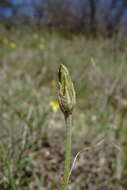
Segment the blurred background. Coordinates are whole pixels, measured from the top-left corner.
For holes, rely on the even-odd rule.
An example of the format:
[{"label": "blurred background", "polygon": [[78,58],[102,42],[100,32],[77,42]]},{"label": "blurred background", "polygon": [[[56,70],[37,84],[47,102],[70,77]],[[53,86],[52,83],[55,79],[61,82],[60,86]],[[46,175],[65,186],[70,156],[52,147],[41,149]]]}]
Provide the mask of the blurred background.
[{"label": "blurred background", "polygon": [[113,32],[122,32],[126,35],[127,29],[126,25],[127,21],[127,0],[106,0],[108,1],[101,0],[95,1],[97,0],[62,0],[64,1],[56,0],[35,0],[37,1],[31,0],[0,0],[0,15],[2,19],[6,19],[8,23],[23,24],[32,23],[43,26],[50,26],[65,27],[86,32],[92,31],[93,32],[100,32],[105,33],[108,35],[112,35]]},{"label": "blurred background", "polygon": [[0,190],[59,190],[63,178],[65,129],[64,118],[59,108],[57,94],[57,73],[60,63],[66,64],[71,74],[76,89],[77,103],[73,114],[73,118],[72,163],[78,151],[81,151],[75,163],[70,180],[69,186],[69,190],[127,190],[127,79],[127,0],[121,0],[43,0],[0,0]]}]

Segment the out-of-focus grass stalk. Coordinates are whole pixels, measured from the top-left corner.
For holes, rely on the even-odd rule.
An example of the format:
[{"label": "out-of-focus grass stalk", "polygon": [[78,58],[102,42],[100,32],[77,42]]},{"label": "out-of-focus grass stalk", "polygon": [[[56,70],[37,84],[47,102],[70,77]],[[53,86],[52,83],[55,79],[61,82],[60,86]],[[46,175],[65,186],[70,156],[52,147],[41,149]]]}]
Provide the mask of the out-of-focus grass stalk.
[{"label": "out-of-focus grass stalk", "polygon": [[71,146],[72,128],[72,114],[73,108],[75,104],[76,100],[75,96],[75,92],[72,80],[71,79],[70,74],[67,68],[62,64],[61,63],[58,74],[59,82],[59,103],[61,110],[63,113],[65,118],[66,130],[66,135],[65,152],[66,150],[65,157],[65,163],[64,176],[63,183],[61,189],[62,190],[67,190],[67,186],[68,187],[71,162]]},{"label": "out-of-focus grass stalk", "polygon": [[13,177],[12,172],[10,166],[9,159],[7,154],[7,150],[6,152],[4,145],[0,142],[0,147],[1,157],[3,164],[4,169],[7,170],[8,177],[9,181],[9,184],[11,188],[11,190],[16,190],[16,186],[15,181]]}]

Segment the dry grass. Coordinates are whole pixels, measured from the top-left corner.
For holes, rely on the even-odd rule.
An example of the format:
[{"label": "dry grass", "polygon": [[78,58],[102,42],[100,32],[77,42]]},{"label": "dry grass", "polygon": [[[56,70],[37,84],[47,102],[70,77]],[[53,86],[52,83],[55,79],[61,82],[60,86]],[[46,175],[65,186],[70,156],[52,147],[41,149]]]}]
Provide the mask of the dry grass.
[{"label": "dry grass", "polygon": [[[80,190],[97,190],[104,189],[108,190],[117,189],[126,189],[127,184],[126,179],[127,166],[126,159],[126,142],[127,144],[126,135],[126,110],[127,93],[126,74],[127,70],[126,49],[126,41],[123,43],[117,39],[117,44],[115,39],[87,39],[82,35],[72,35],[67,36],[54,31],[32,31],[28,28],[21,29],[15,28],[8,31],[1,25],[0,50],[0,109],[0,133],[1,145],[4,146],[5,156],[0,152],[0,189],[5,190],[14,190],[11,184],[9,175],[11,175],[17,190],[48,190],[59,189],[62,178],[64,156],[64,125],[62,115],[57,107],[57,94],[56,90],[57,70],[60,63],[67,64],[71,72],[75,85],[77,93],[77,104],[74,115],[73,144],[73,159],[77,152],[89,145],[91,146],[105,136],[105,143],[91,151],[85,152],[79,156],[71,176],[71,181],[69,189]],[[114,144],[117,144],[123,152],[123,158],[124,162],[119,162],[120,156],[118,156],[119,150],[115,148]],[[120,176],[116,175],[117,172]]]}]

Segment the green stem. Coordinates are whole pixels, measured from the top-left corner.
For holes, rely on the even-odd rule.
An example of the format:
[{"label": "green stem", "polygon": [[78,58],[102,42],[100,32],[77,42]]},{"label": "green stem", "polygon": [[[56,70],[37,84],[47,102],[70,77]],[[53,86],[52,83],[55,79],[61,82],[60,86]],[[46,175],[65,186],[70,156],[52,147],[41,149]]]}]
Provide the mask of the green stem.
[{"label": "green stem", "polygon": [[71,144],[72,128],[72,115],[69,115],[69,116],[65,118],[66,128],[66,136],[65,149],[66,153],[65,154],[65,164],[64,175],[63,184],[61,190],[67,190],[68,185],[69,181],[70,166],[71,164]]}]

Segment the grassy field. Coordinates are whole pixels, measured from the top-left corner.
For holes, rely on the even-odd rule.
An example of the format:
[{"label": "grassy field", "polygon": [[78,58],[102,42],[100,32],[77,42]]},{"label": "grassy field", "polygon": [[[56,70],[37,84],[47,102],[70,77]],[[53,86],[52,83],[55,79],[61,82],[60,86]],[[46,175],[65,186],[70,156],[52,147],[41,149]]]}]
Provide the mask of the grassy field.
[{"label": "grassy field", "polygon": [[[0,190],[53,190],[60,189],[60,185],[62,181],[64,162],[64,135],[65,129],[63,116],[59,109],[57,98],[57,73],[60,63],[65,64],[70,70],[76,90],[77,102],[73,116],[74,121],[72,157],[74,158],[77,152],[82,151],[77,160],[73,169],[68,190],[116,190],[127,189],[127,121],[126,117],[127,111],[127,41],[115,38],[109,39],[105,39],[101,37],[95,38],[90,38],[86,37],[82,34],[66,34],[68,33],[52,30],[37,30],[32,28],[22,27],[12,28],[8,30],[2,25],[0,25]],[[88,146],[88,150],[81,151]]]}]

